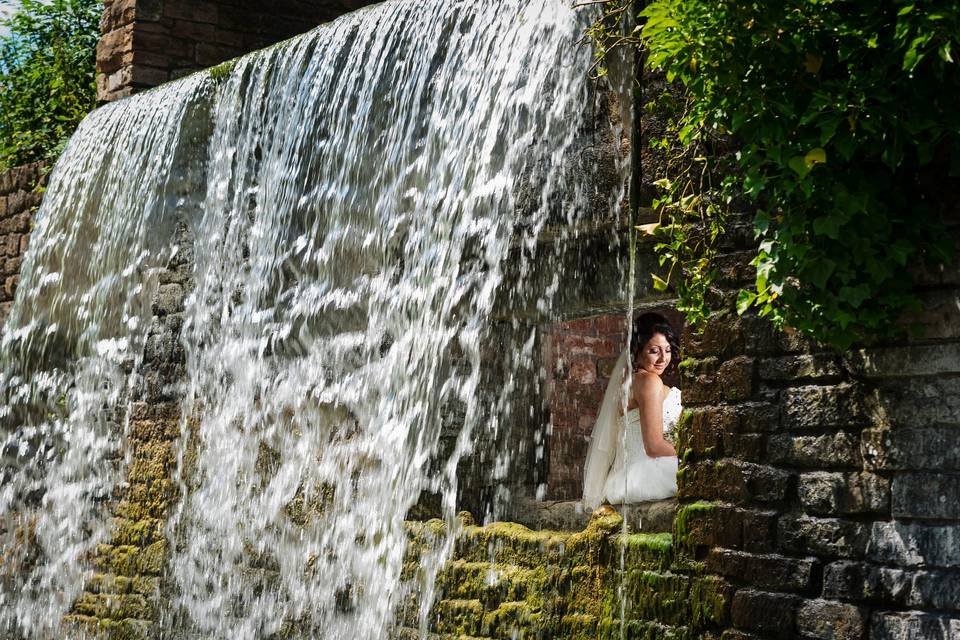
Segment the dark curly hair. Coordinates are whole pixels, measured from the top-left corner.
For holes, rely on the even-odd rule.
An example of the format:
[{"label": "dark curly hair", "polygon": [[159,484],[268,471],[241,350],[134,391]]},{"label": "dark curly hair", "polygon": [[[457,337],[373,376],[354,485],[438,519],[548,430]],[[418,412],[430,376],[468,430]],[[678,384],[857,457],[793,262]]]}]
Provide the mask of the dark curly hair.
[{"label": "dark curly hair", "polygon": [[632,363],[640,361],[640,353],[643,348],[655,334],[662,334],[670,345],[671,353],[671,362],[668,369],[676,367],[680,359],[680,340],[667,319],[658,313],[648,312],[640,315],[634,319],[630,348]]}]

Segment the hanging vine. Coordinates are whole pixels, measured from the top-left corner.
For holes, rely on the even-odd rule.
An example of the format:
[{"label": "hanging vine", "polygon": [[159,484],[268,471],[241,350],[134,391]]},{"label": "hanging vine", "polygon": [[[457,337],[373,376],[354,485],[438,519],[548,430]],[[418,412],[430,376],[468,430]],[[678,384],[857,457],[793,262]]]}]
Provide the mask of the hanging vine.
[{"label": "hanging vine", "polygon": [[[909,271],[914,265],[951,262],[956,249],[941,221],[945,193],[957,193],[956,175],[960,174],[960,71],[954,58],[960,36],[960,2],[853,3],[840,0],[793,0],[781,3],[744,3],[725,0],[652,0],[640,14],[642,26],[611,39],[608,25],[589,34],[604,43],[597,48],[599,68],[614,45],[642,47],[647,68],[660,71],[684,93],[665,138],[652,142],[668,155],[669,178],[658,182],[662,241],[656,248],[670,276],[654,284],[674,287],[692,321],[702,320],[711,313],[705,293],[715,278],[716,238],[723,232],[726,208],[744,199],[756,213],[753,222],[757,242],[754,286],[738,293],[738,311],[754,310],[779,326],[788,325],[839,348],[901,333],[903,312],[919,306]],[[620,20],[634,8],[632,0],[606,2],[603,21]],[[733,139],[737,153],[721,158],[710,152],[716,139]]]}]

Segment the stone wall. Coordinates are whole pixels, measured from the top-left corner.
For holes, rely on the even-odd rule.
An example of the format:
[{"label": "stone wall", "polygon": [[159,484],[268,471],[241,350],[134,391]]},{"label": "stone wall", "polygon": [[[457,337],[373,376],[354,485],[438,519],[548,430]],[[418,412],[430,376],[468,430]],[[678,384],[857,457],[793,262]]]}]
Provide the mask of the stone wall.
[{"label": "stone wall", "polygon": [[98,98],[102,101],[111,101],[272,44],[303,32],[357,8],[371,4],[374,0],[277,0],[268,4],[249,0],[104,0],[105,8],[101,23],[102,36],[97,49],[97,72]]},{"label": "stone wall", "polygon": [[[712,321],[702,335],[688,334],[683,398],[691,411],[684,429],[676,539],[710,573],[723,578],[733,587],[729,629],[723,637],[735,640],[790,637],[847,640],[960,638],[960,458],[957,454],[960,420],[960,273],[955,266],[914,273],[925,307],[905,320],[925,329],[918,337],[839,354],[788,333],[777,333],[762,319],[727,314]],[[726,281],[728,292],[745,283],[750,274],[739,252],[750,248],[750,225],[740,224],[728,235]],[[950,232],[960,240],[956,224]]]},{"label": "stone wall", "polygon": [[41,189],[46,183],[45,164],[35,163],[11,169],[0,174],[0,329],[10,313],[16,289],[19,283],[22,260],[27,248],[32,225],[32,218],[42,199]]}]

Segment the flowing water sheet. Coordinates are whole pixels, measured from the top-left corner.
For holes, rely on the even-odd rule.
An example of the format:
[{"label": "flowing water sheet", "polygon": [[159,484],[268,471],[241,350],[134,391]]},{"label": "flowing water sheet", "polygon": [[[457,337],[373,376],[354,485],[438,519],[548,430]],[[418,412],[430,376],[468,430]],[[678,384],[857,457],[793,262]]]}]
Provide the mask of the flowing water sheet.
[{"label": "flowing water sheet", "polygon": [[[38,598],[54,621],[82,586],[82,553],[107,532],[98,505],[117,482],[114,457],[147,320],[152,270],[173,252],[172,216],[184,223],[195,260],[181,338],[186,357],[175,482],[181,497],[165,528],[170,545],[159,624],[165,637],[265,638],[281,632],[295,637],[381,639],[396,625],[395,612],[413,596],[426,608],[433,596],[433,578],[453,541],[443,538],[412,570],[403,563],[408,546],[404,519],[425,491],[438,496],[442,516],[455,528],[458,462],[480,442],[492,442],[512,414],[516,388],[534,367],[534,340],[510,314],[522,305],[545,315],[560,281],[558,255],[538,250],[536,240],[546,225],[569,226],[588,210],[587,172],[570,158],[591,117],[590,50],[576,44],[591,17],[564,0],[397,1],[369,8],[221,68],[102,110],[89,118],[58,165],[41,216],[16,312],[3,340],[12,363],[3,372],[19,391],[3,398],[9,446],[24,449],[3,492],[3,517],[35,516],[44,560],[18,580],[31,586],[24,596],[4,584],[3,620],[39,637]],[[494,315],[522,336],[501,353],[492,344]],[[64,289],[65,271],[84,260],[77,286]],[[491,356],[499,362],[495,385],[483,373]],[[33,366],[54,354],[63,354],[63,366]],[[509,472],[508,456],[492,464],[495,476]],[[66,336],[69,347],[53,346],[46,334]],[[50,412],[62,390],[69,390],[66,406]],[[39,413],[24,418],[20,405],[40,406]],[[442,446],[453,415],[453,446]],[[57,511],[68,501],[77,512]]]}]

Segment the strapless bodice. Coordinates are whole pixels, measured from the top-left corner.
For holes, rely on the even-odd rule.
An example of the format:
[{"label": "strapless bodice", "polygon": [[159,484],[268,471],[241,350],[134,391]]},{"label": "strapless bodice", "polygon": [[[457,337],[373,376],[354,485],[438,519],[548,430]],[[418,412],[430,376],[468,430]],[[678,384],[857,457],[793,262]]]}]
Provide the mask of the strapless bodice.
[{"label": "strapless bodice", "polygon": [[[623,449],[618,448],[618,455],[615,456],[614,467],[623,466],[625,461],[640,459],[648,457],[643,443],[640,417],[638,409],[629,409],[626,414],[621,435],[624,445]],[[682,410],[680,389],[673,386],[663,402],[662,416],[663,420],[663,430],[665,434],[672,434],[675,430]],[[625,454],[620,456],[621,451]]]}]

